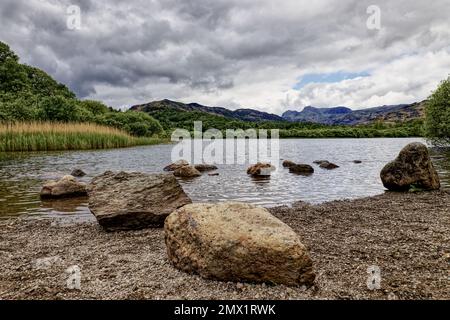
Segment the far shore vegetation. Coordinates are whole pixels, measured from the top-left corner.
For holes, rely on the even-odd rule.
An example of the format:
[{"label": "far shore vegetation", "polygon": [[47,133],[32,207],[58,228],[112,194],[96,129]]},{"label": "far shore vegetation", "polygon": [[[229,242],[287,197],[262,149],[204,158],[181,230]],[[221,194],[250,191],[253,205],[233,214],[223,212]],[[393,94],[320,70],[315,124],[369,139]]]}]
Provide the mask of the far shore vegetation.
[{"label": "far shore vegetation", "polygon": [[355,126],[334,126],[311,123],[279,122],[272,121],[258,122],[241,121],[199,111],[185,112],[170,110],[155,111],[150,114],[142,112],[117,110],[98,101],[77,99],[76,95],[64,85],[56,81],[45,72],[37,68],[19,63],[19,57],[4,43],[0,41],[0,151],[37,151],[112,148],[151,144],[169,140],[171,132],[177,128],[193,130],[193,121],[202,121],[204,130],[215,128],[224,132],[228,129],[280,129],[280,138],[360,138],[383,137],[426,137],[437,145],[448,145],[450,141],[450,79],[445,80],[431,96],[427,105],[425,120],[419,119],[396,123],[375,122],[370,124]]}]

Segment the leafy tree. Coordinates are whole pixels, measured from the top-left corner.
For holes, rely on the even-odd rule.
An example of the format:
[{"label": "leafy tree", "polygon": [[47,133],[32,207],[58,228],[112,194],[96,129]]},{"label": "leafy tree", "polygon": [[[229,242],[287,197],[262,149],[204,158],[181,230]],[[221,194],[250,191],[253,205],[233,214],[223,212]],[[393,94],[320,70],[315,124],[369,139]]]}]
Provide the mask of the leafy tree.
[{"label": "leafy tree", "polygon": [[434,144],[438,146],[448,146],[450,143],[450,76],[447,79],[441,82],[439,86],[432,94],[429,98],[426,104],[426,116],[425,127],[426,135],[432,142]]}]

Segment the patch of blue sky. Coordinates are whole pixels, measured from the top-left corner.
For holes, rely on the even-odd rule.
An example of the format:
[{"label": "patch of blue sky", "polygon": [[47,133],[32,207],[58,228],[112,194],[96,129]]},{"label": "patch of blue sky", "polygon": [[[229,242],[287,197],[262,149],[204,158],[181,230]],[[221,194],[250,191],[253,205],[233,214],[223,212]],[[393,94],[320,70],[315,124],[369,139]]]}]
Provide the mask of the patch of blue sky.
[{"label": "patch of blue sky", "polygon": [[334,83],[339,82],[345,80],[352,79],[360,77],[366,77],[371,75],[366,71],[356,73],[340,71],[332,73],[314,74],[306,74],[303,76],[298,78],[298,81],[293,87],[294,90],[298,90],[310,83]]}]

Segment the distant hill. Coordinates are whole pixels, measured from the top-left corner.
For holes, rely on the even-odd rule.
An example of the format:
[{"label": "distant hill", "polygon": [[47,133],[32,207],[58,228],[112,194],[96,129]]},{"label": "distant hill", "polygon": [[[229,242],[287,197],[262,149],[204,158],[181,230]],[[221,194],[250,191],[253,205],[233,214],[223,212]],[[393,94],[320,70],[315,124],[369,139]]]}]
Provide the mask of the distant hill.
[{"label": "distant hill", "polygon": [[151,114],[160,111],[164,109],[168,110],[168,109],[184,111],[195,111],[208,113],[213,115],[217,115],[236,120],[253,122],[266,121],[283,121],[284,119],[277,115],[259,111],[252,109],[238,109],[233,111],[222,107],[212,107],[201,105],[197,103],[192,103],[186,104],[165,99],[160,101],[154,101],[146,104],[138,105],[131,107],[131,110],[136,111],[143,111]]},{"label": "distant hill", "polygon": [[287,111],[283,113],[282,118],[288,121],[295,122],[311,122],[332,125],[351,125],[368,124],[377,121],[381,121],[391,123],[403,122],[424,117],[425,101],[417,103],[396,105],[383,106],[372,108],[357,110],[354,111],[345,107],[317,108],[309,106],[304,108],[302,111]]}]

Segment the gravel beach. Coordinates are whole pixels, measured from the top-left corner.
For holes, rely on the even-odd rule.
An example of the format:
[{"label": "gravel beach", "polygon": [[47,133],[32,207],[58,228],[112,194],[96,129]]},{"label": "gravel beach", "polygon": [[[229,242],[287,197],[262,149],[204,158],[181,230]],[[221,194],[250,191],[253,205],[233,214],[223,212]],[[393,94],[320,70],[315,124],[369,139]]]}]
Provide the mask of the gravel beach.
[{"label": "gravel beach", "polygon": [[[108,233],[102,230],[96,222],[73,223],[68,224],[55,220],[40,220],[13,219],[0,222],[0,299],[450,299],[450,193],[446,191],[420,193],[387,193],[378,196],[354,200],[335,201],[318,205],[310,205],[301,202],[289,207],[270,208],[272,213],[295,230],[309,249],[317,276],[315,285],[310,288],[277,285],[222,282],[205,280],[195,275],[186,274],[173,268],[167,259],[163,229],[148,229],[136,231]],[[65,269],[74,265],[79,266],[81,273],[81,290],[69,290],[65,282],[69,276]],[[369,290],[367,286],[368,270],[372,266],[380,267],[381,289]]]}]

